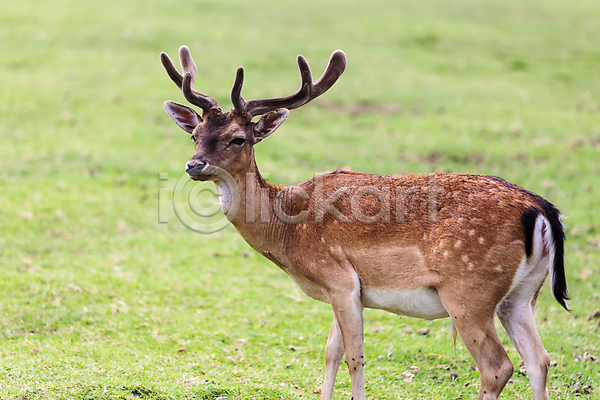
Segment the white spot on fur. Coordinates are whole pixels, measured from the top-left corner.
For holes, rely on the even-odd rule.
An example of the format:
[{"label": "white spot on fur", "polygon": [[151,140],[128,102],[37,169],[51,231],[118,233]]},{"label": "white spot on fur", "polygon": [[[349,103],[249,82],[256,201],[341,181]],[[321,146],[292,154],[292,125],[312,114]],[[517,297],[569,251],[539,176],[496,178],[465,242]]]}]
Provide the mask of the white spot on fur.
[{"label": "white spot on fur", "polygon": [[485,239],[483,237],[479,237],[478,241],[480,244],[484,244]]},{"label": "white spot on fur", "polygon": [[475,235],[475,231],[476,230],[472,229],[468,231],[469,235],[469,236],[473,236]]},{"label": "white spot on fur", "polygon": [[497,265],[494,269],[496,272],[501,273],[503,272],[503,269],[501,265]]},{"label": "white spot on fur", "polygon": [[467,263],[469,259],[468,255],[464,254],[461,257],[462,261],[466,263]]},{"label": "white spot on fur", "polygon": [[474,266],[474,264],[470,262],[469,262],[467,266],[468,270],[471,270],[469,271],[473,270]]},{"label": "white spot on fur", "polygon": [[448,258],[450,254],[448,250],[445,250],[443,254],[445,258]]},{"label": "white spot on fur", "polygon": [[460,240],[459,240],[455,243],[454,247],[457,248],[458,248],[462,245],[462,241]]}]

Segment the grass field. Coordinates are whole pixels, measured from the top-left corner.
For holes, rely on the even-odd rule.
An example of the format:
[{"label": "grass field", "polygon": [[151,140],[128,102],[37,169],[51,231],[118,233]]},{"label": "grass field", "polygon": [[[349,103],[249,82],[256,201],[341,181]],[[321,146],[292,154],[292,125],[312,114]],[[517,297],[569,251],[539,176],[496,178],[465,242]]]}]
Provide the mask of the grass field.
[{"label": "grass field", "polygon": [[[600,4],[597,0],[501,1],[278,1],[30,1],[0,3],[0,40],[0,399],[296,399],[317,398],[324,366],[323,351],[332,316],[329,306],[307,298],[280,269],[253,252],[231,227],[207,236],[185,229],[171,209],[163,210],[166,224],[158,224],[159,189],[170,195],[194,146],[162,110],[164,100],[184,101],[159,64],[159,51],[175,56],[179,45],[188,44],[200,69],[196,87],[215,97],[226,110],[236,66],[246,66],[245,99],[285,95],[299,87],[295,55],[304,54],[318,77],[333,49],[342,48],[348,56],[348,70],[326,96],[292,113],[277,133],[256,148],[258,165],[274,184],[292,184],[344,165],[363,172],[393,174],[443,172],[467,172],[497,175],[544,196],[562,210],[567,228],[566,269],[573,312],[564,313],[545,286],[537,308],[538,329],[554,364],[550,371],[549,390],[554,399],[600,399],[600,318],[591,317],[600,306]],[[365,316],[367,397],[374,399],[475,399],[479,385],[478,374],[461,340],[454,349],[447,320],[428,322],[366,309]],[[531,395],[526,375],[517,371],[504,391],[504,398],[525,399]],[[335,399],[350,399],[348,372],[340,370]],[[519,357],[501,327],[501,336],[518,371]],[[415,333],[429,327],[428,336]]]}]

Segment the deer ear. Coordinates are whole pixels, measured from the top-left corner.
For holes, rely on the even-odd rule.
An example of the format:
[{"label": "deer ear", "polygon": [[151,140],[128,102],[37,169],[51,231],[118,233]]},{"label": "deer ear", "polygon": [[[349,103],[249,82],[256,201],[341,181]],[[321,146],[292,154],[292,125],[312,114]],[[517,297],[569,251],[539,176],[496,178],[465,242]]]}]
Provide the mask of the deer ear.
[{"label": "deer ear", "polygon": [[268,136],[276,130],[286,118],[289,113],[288,109],[282,108],[265,114],[264,114],[254,126],[254,135],[255,143],[259,142]]},{"label": "deer ear", "polygon": [[202,121],[201,117],[192,109],[186,106],[171,101],[167,101],[164,103],[164,107],[167,113],[175,122],[175,123],[185,131],[191,134],[196,126],[200,124]]}]

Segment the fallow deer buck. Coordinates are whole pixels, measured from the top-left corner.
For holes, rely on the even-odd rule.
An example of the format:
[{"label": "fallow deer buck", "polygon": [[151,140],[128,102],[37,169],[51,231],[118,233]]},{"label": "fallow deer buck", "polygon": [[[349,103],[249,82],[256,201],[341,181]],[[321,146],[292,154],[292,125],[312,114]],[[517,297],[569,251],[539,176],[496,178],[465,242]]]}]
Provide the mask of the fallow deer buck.
[{"label": "fallow deer buck", "polygon": [[255,161],[254,146],[275,131],[288,115],[288,110],[300,107],[326,92],[345,70],[346,58],[341,50],[333,52],[323,76],[313,83],[309,66],[301,55],[298,59],[302,83],[298,92],[288,97],[246,101],[241,96],[244,74],[243,67],[238,69],[231,95],[232,111],[224,114],[214,99],[193,89],[197,71],[187,46],[178,51],[184,75],[179,73],[167,55],[161,54],[162,63],[187,100],[202,109],[202,117],[189,107],[167,101],[164,105],[169,116],[194,139],[196,152],[186,164],[186,170],[192,180],[215,181],[224,213],[249,245],[285,271],[309,297],[331,304],[334,318],[325,349],[326,368],[320,400],[332,400],[336,375],[344,353],[349,370],[353,400],[364,400],[363,308],[383,309],[396,314],[426,319],[449,318],[480,370],[479,399],[496,399],[513,373],[513,366],[499,339],[494,326],[494,315],[498,316],[524,362],[535,400],[548,399],[546,384],[550,360],[537,332],[534,320],[534,307],[545,278],[550,272],[552,293],[565,310],[568,297],[563,264],[563,231],[559,211],[545,199],[497,177],[465,174],[443,174],[395,176],[373,175],[343,169],[291,186],[275,186],[262,179]]}]

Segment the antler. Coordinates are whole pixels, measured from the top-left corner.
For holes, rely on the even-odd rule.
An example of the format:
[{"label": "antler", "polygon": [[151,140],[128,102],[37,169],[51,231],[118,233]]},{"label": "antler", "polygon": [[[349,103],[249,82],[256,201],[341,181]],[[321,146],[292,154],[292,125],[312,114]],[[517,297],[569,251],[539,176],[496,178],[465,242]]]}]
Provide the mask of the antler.
[{"label": "antler", "polygon": [[346,66],[346,57],[344,52],[340,50],[336,50],[331,56],[326,69],[322,76],[313,84],[312,77],[309,65],[305,58],[301,55],[297,57],[301,76],[302,83],[298,92],[292,95],[280,98],[251,100],[249,101],[244,100],[241,95],[241,90],[243,85],[244,73],[243,67],[238,68],[234,85],[231,92],[231,100],[234,106],[232,112],[250,119],[254,116],[263,114],[281,108],[293,109],[298,108],[314,99],[324,93],[334,84],[344,71]]},{"label": "antler", "polygon": [[179,50],[179,56],[181,65],[184,75],[180,74],[166,53],[162,52],[160,55],[161,61],[169,76],[182,91],[185,98],[191,103],[199,107],[205,112],[214,108],[219,109],[217,102],[214,98],[200,93],[195,90],[193,85],[195,81],[197,73],[197,68],[192,58],[189,50],[187,46],[181,46]]}]

